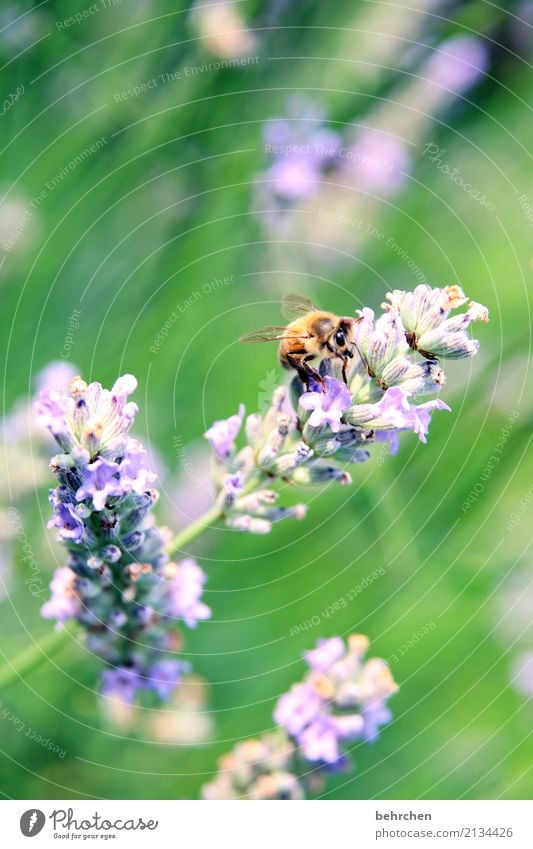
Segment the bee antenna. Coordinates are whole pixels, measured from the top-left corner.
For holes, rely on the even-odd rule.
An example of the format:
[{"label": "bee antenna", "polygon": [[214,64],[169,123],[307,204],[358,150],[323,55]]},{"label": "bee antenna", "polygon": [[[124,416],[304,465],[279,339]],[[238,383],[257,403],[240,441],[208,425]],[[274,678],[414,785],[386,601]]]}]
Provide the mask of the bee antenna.
[{"label": "bee antenna", "polygon": [[352,348],[356,350],[358,354],[362,364],[365,369],[366,369],[366,363],[363,357],[359,348],[355,342],[350,342]]}]

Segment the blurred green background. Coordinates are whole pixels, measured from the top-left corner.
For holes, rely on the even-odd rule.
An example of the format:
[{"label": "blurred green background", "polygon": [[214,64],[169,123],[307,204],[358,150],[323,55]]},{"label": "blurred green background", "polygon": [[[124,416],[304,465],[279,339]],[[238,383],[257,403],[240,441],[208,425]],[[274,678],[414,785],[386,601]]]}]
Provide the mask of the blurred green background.
[{"label": "blurred green background", "polygon": [[[205,495],[206,451],[200,436],[214,419],[233,414],[241,401],[254,411],[282,376],[272,346],[241,350],[236,340],[245,331],[278,321],[281,292],[300,291],[340,314],[381,303],[388,288],[414,288],[422,276],[436,286],[459,282],[469,296],[491,308],[491,323],[477,330],[482,349],[476,359],[449,365],[443,395],[453,412],[435,415],[427,446],[406,435],[398,456],[357,467],[353,487],[294,494],[311,505],[303,523],[280,523],[268,537],[251,537],[216,527],[189,548],[209,575],[205,597],[214,617],[186,635],[186,657],[209,683],[207,739],[190,747],[158,739],[139,720],[126,727],[110,723],[94,691],[100,664],[73,640],[2,691],[0,789],[7,798],[196,798],[220,756],[241,739],[270,728],[275,699],[304,673],[301,655],[318,637],[361,632],[370,635],[372,653],[390,659],[401,692],[391,701],[394,719],[373,746],[355,746],[356,772],[330,780],[323,798],[528,798],[533,790],[531,742],[533,672],[522,663],[532,648],[530,575],[531,465],[525,460],[531,425],[531,391],[527,389],[533,188],[530,108],[531,4],[421,2],[391,7],[388,3],[252,0],[201,9],[180,2],[7,2],[0,12],[0,56],[4,104],[0,122],[0,264],[4,417],[34,391],[38,371],[63,355],[72,310],[81,311],[68,354],[84,376],[108,384],[126,370],[139,377],[137,434],[148,441],[163,475],[160,516],[178,528]],[[267,167],[262,126],[285,114],[294,95],[314,105],[325,125],[348,138],[355,127],[376,123],[406,141],[413,165],[406,180],[393,194],[368,194],[343,183],[285,209],[293,224],[277,236],[259,191]],[[47,529],[47,448],[21,430],[19,449],[4,447],[2,511],[15,504],[45,584],[64,556]],[[20,535],[3,519],[1,645],[4,665],[49,635],[53,626],[38,615],[42,597],[31,596]],[[488,69],[467,91],[438,99],[420,69],[442,41],[457,34],[474,37],[486,46]],[[491,201],[488,210],[424,153],[427,144],[437,145],[445,162]],[[380,566],[385,572],[350,603],[328,616],[327,609]],[[178,303],[182,310],[156,355],[149,349]],[[61,757],[26,734],[28,727],[66,752]],[[291,636],[292,627],[318,616],[319,624]],[[355,219],[385,235],[362,238]],[[336,227],[325,228],[323,209],[336,209]],[[488,475],[483,472],[499,443],[498,462]],[[231,57],[256,57],[244,63],[228,63]]]}]

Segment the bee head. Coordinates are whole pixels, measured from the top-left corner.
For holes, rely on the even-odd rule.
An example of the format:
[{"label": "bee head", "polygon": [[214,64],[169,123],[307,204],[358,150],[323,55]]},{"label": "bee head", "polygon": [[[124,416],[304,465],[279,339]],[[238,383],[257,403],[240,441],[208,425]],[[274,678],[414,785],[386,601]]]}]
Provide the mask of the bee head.
[{"label": "bee head", "polygon": [[337,352],[343,357],[353,358],[354,343],[353,336],[354,336],[355,320],[349,317],[345,317],[340,320],[338,325],[332,336],[331,340]]}]

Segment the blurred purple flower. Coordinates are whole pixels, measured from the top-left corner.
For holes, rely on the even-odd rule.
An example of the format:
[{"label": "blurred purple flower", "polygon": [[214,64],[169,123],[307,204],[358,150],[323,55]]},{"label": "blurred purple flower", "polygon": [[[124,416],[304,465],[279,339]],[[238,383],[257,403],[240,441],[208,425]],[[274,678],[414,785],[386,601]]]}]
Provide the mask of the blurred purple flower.
[{"label": "blurred purple flower", "polygon": [[322,705],[322,701],[319,695],[306,683],[301,683],[292,686],[290,690],[282,695],[278,701],[273,715],[274,721],[285,728],[289,734],[295,737],[316,717]]},{"label": "blurred purple flower", "polygon": [[101,691],[102,695],[114,697],[127,704],[132,704],[135,700],[136,694],[142,687],[142,680],[137,669],[130,667],[118,666],[118,667],[105,669],[102,674],[102,682]]},{"label": "blurred purple flower", "polygon": [[312,194],[323,179],[326,169],[338,159],[342,144],[342,138],[322,123],[324,117],[313,108],[311,104],[305,101],[295,109],[295,104],[289,104],[290,120],[285,119],[267,122],[263,132],[266,152],[274,158],[267,172],[267,178],[274,193],[284,200],[295,201]]},{"label": "blurred purple flower", "polygon": [[45,618],[50,618],[55,619],[60,623],[77,616],[80,611],[80,603],[74,589],[76,576],[69,567],[61,567],[55,570],[50,586],[51,598],[41,607],[41,615]]},{"label": "blurred purple flower", "polygon": [[347,156],[347,161],[353,163],[358,186],[370,192],[393,192],[399,189],[407,178],[411,167],[411,160],[405,143],[397,138],[377,129],[362,129],[358,135]]},{"label": "blurred purple flower", "polygon": [[352,635],[346,645],[340,637],[319,641],[316,648],[305,655],[310,670],[301,684],[296,684],[278,700],[274,713],[274,720],[295,740],[303,757],[312,762],[322,762],[330,768],[340,768],[344,762],[341,747],[342,742],[363,738],[369,740],[376,738],[379,726],[390,720],[390,714],[385,705],[386,699],[398,689],[387,664],[380,659],[372,659],[363,663],[362,658],[368,646],[368,639],[362,635]]},{"label": "blurred purple flower", "polygon": [[307,663],[312,670],[318,672],[327,672],[331,665],[341,658],[345,651],[345,644],[341,637],[336,637],[329,639],[319,640],[316,648],[305,653],[304,657]]},{"label": "blurred purple flower", "polygon": [[487,71],[489,63],[489,56],[487,48],[479,38],[463,35],[459,35],[450,38],[439,45],[426,64],[423,74],[434,83],[459,94],[466,90],[477,82]]},{"label": "blurred purple flower", "polygon": [[179,683],[182,675],[190,669],[189,664],[173,659],[168,659],[156,662],[147,676],[146,687],[152,690],[158,694],[160,698],[164,700],[168,699]]},{"label": "blurred purple flower", "polygon": [[167,563],[163,568],[162,574],[167,581],[168,607],[168,615],[182,619],[188,627],[192,628],[196,627],[198,621],[205,620],[211,616],[211,609],[201,601],[204,585],[206,581],[206,575],[193,558],[188,558],[178,563]]},{"label": "blurred purple flower", "polygon": [[39,372],[36,379],[37,392],[59,391],[66,391],[70,383],[77,373],[76,369],[69,363],[61,361],[52,361]]}]

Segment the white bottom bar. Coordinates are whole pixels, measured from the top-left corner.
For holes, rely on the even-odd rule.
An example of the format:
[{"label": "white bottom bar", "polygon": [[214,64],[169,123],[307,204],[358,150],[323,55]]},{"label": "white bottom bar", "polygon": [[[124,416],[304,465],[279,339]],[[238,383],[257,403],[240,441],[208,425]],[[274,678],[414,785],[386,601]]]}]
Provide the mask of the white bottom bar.
[{"label": "white bottom bar", "polygon": [[[127,847],[175,847],[180,845],[264,849],[300,846],[330,849],[355,849],[401,847],[412,849],[431,847],[500,847],[504,849],[530,849],[533,845],[533,803],[525,801],[379,801],[235,802],[161,801],[119,801],[1,801],[0,811],[2,826],[2,845],[8,847],[33,846],[37,849],[68,844]],[[35,836],[35,845],[29,842]]]}]

